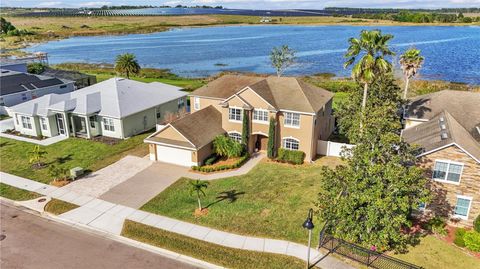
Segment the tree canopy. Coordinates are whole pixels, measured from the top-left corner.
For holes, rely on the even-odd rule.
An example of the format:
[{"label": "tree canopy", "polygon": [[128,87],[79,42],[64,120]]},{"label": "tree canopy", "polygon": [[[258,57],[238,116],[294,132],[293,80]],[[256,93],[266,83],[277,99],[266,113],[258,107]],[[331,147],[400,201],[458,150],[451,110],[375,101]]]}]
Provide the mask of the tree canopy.
[{"label": "tree canopy", "polygon": [[140,65],[139,65],[135,55],[130,53],[126,53],[117,56],[115,64],[115,69],[117,73],[123,74],[129,79],[131,74],[139,74],[139,73],[141,69]]},{"label": "tree canopy", "polygon": [[271,63],[272,65],[275,69],[278,77],[281,77],[286,69],[295,63],[296,59],[296,55],[295,57],[296,52],[287,45],[284,45],[280,47],[274,47],[271,52],[270,57]]}]

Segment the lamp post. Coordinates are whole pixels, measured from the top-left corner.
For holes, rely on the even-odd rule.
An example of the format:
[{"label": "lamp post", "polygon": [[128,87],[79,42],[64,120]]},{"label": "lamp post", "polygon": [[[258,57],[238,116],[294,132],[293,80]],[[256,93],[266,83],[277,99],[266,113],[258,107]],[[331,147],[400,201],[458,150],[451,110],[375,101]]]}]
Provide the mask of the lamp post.
[{"label": "lamp post", "polygon": [[314,209],[310,208],[306,219],[302,226],[304,228],[308,230],[309,237],[308,240],[307,260],[306,268],[309,269],[310,267],[310,253],[311,245],[312,231],[314,227],[313,220],[313,210]]}]

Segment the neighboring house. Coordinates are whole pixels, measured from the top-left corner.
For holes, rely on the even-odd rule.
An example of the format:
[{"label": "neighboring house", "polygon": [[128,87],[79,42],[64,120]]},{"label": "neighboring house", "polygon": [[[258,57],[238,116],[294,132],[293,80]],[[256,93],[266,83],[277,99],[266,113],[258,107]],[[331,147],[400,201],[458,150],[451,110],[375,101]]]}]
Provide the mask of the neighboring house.
[{"label": "neighboring house", "polygon": [[64,80],[56,78],[25,73],[3,69],[0,69],[0,107],[9,107],[52,93],[60,94],[75,91],[74,81]]},{"label": "neighboring house", "polygon": [[420,155],[422,167],[426,169],[428,177],[432,179],[432,190],[435,195],[433,201],[422,209],[452,218],[452,223],[456,223],[461,226],[473,226],[473,221],[480,213],[480,93],[445,90],[436,93],[420,96],[411,101],[404,116],[406,128],[401,134],[407,143],[418,145],[421,151]]},{"label": "neighboring house", "polygon": [[18,105],[11,108],[11,114],[14,119],[15,129],[24,135],[53,137],[57,135],[74,136],[89,138],[99,135],[109,137],[124,139],[154,128],[158,122],[162,122],[164,117],[170,113],[178,113],[185,110],[187,94],[177,87],[157,82],[147,83],[139,82],[121,78],[113,78],[67,94],[50,94]]},{"label": "neighboring house", "polygon": [[[311,161],[317,156],[317,144],[320,139],[326,140],[333,131],[334,121],[332,114],[332,100],[333,94],[325,90],[306,83],[297,78],[289,77],[259,77],[236,75],[226,75],[194,91],[190,96],[192,114],[170,124],[146,139],[145,142],[150,144],[151,159],[187,166],[200,165],[212,152],[212,142],[215,136],[222,134],[227,134],[232,138],[240,142],[242,138],[242,123],[245,111],[248,118],[250,133],[248,147],[249,152],[267,150],[268,139],[275,139],[275,148],[283,148],[303,151],[306,155],[306,161]],[[274,119],[276,124],[276,132],[273,138],[268,138],[270,117]]]},{"label": "neighboring house", "polygon": [[74,81],[75,83],[76,88],[79,89],[95,84],[97,82],[96,77],[97,76],[81,73],[76,71],[72,71],[56,69],[46,68],[46,70],[45,71],[41,73],[41,75],[46,76],[53,77],[65,80]]},{"label": "neighboring house", "polygon": [[0,69],[2,69],[19,72],[25,73],[29,72],[27,70],[27,61],[23,60],[11,59],[1,59],[0,64]]}]

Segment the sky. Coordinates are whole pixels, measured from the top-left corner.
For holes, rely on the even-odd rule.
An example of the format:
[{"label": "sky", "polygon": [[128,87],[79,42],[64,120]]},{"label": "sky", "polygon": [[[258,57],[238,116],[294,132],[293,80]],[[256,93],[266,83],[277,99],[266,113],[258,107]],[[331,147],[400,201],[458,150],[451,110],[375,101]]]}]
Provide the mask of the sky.
[{"label": "sky", "polygon": [[401,8],[430,8],[453,7],[480,7],[480,0],[222,0],[186,0],[182,1],[176,0],[123,0],[99,1],[77,0],[0,0],[2,6],[40,7],[99,7],[105,5],[152,5],[156,6],[163,5],[167,5],[174,6],[180,4],[189,6],[196,5],[206,5],[215,6],[220,5],[229,8],[260,9],[299,9],[303,8],[316,9],[321,9],[325,7],[366,7]]}]

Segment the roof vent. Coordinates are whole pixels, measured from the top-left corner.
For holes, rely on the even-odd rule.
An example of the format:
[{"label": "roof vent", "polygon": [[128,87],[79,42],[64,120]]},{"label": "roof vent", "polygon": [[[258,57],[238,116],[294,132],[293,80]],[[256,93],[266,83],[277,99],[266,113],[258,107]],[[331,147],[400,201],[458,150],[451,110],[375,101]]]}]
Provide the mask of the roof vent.
[{"label": "roof vent", "polygon": [[476,126],[476,129],[480,136],[480,126]]},{"label": "roof vent", "polygon": [[444,117],[440,117],[439,120],[440,122],[444,122],[445,121]]},{"label": "roof vent", "polygon": [[441,139],[444,140],[448,138],[448,134],[444,132],[442,133],[441,134]]},{"label": "roof vent", "polygon": [[445,124],[441,124],[441,126],[440,124],[441,130],[446,130],[446,125]]}]

